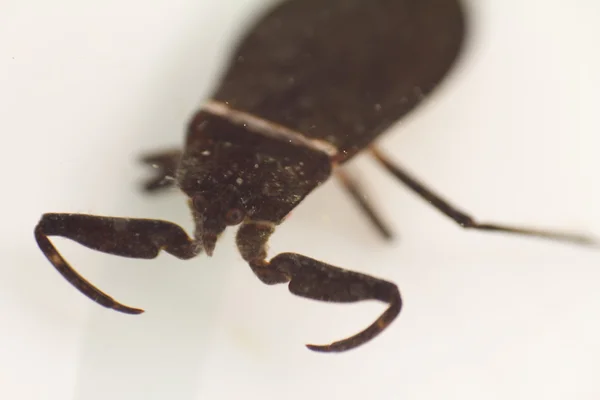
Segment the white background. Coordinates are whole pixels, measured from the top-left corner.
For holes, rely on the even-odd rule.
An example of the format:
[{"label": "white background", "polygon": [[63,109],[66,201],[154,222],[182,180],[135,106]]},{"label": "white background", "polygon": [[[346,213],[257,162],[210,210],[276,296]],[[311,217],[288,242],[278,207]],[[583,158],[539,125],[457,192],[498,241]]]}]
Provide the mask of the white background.
[{"label": "white background", "polygon": [[[265,0],[75,1],[3,0],[0,15],[0,134],[2,138],[2,201],[0,284],[0,398],[5,399],[349,399],[598,399],[600,395],[600,252],[524,238],[463,231],[361,156],[356,162],[374,200],[399,235],[394,243],[383,243],[334,181],[316,192],[299,207],[273,238],[271,253],[294,251],[397,282],[406,304],[398,320],[373,343],[341,355],[314,354],[304,348],[303,343],[327,343],[360,330],[383,310],[380,304],[330,305],[294,297],[285,287],[262,286],[236,253],[230,231],[218,245],[214,257],[181,262],[165,254],[152,261],[130,260],[94,253],[65,240],[55,239],[60,250],[87,278],[123,302],[148,310],[141,316],[125,316],[96,306],[68,285],[40,253],[33,239],[33,228],[42,212],[61,211],[169,219],[191,228],[182,195],[143,197],[137,186],[147,173],[135,160],[141,152],[181,143],[187,118],[209,93],[232,41],[241,33],[249,16],[265,7]],[[471,0],[471,38],[459,68],[427,105],[403,121],[382,143],[391,154],[429,184],[480,219],[588,231],[600,236],[599,127],[598,121],[600,6],[593,0]]]}]

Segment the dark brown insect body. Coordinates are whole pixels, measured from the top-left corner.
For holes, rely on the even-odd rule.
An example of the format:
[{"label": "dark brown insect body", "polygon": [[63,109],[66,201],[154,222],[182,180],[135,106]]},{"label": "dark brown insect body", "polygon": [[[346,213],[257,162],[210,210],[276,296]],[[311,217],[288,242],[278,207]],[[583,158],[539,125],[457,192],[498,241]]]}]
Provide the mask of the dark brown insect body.
[{"label": "dark brown insect body", "polygon": [[180,227],[168,221],[106,217],[76,214],[45,214],[35,229],[35,237],[42,251],[59,272],[85,295],[102,305],[122,312],[136,314],[143,311],[120,304],[78,275],[49,241],[48,236],[63,236],[99,251],[127,257],[153,258],[162,250],[182,259],[192,258],[204,252],[211,256],[220,234],[229,226],[240,225],[236,238],[238,250],[260,280],[267,284],[289,283],[289,290],[298,296],[330,302],[354,302],[373,299],[388,303],[390,307],[373,324],[357,335],[328,345],[307,347],[319,351],[344,351],[363,344],[384,330],[401,311],[401,297],[395,284],[362,274],[349,271],[294,253],[282,253],[268,260],[266,246],[277,225],[311,192],[335,173],[383,235],[390,236],[388,230],[351,179],[339,167],[363,149],[368,149],[381,165],[442,212],[466,228],[510,232],[587,243],[589,239],[575,235],[479,223],[439,197],[373,147],[374,140],[407,113],[438,85],[451,68],[461,51],[465,36],[465,17],[457,0],[290,0],[275,8],[260,20],[241,43],[212,98],[195,114],[188,126],[186,143],[182,151],[166,151],[144,157],[144,162],[159,167],[157,176],[146,184],[146,191],[155,191],[176,184],[188,197],[195,224],[195,234],[191,239]]}]

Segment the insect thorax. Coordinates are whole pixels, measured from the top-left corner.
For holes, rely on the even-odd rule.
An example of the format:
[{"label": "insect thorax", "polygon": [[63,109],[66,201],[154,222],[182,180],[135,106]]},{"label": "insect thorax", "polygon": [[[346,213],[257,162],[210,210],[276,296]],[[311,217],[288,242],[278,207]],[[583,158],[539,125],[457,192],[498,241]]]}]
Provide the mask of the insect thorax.
[{"label": "insect thorax", "polygon": [[189,123],[185,149],[178,169],[177,180],[181,189],[190,197],[201,194],[214,198],[221,193],[234,194],[247,214],[253,219],[277,222],[281,220],[314,189],[328,178],[331,172],[331,164],[330,155],[320,147],[302,138],[282,134],[268,125],[253,124],[225,113],[215,112],[209,108],[200,110]]}]

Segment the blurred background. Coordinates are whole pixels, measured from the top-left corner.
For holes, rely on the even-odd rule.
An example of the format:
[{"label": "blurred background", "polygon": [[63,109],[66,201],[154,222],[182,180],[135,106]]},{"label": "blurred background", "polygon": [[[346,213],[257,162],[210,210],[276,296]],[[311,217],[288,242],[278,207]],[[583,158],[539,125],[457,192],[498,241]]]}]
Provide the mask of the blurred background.
[{"label": "blurred background", "polygon": [[[183,262],[164,254],[150,261],[124,259],[89,251],[65,240],[55,239],[58,248],[84,276],[124,303],[147,310],[136,318],[100,308],[77,292],[52,268],[35,244],[32,230],[43,212],[73,212],[167,219],[192,228],[183,196],[177,193],[146,198],[138,188],[148,172],[135,160],[142,152],[181,145],[186,121],[212,89],[233,44],[251,20],[274,1],[256,0],[180,0],[79,2],[75,1],[4,0],[0,12],[0,124],[3,170],[0,287],[0,399],[334,399],[598,399],[600,395],[600,253],[589,249],[503,235],[464,231],[403,187],[363,156],[352,163],[397,235],[392,243],[383,242],[334,181],[310,195],[273,237],[270,255],[289,250],[397,282],[405,303],[402,314],[385,333],[361,349],[338,355],[315,354],[305,349],[304,343],[327,343],[360,330],[384,309],[381,304],[330,305],[289,295],[286,287],[262,286],[236,252],[230,230],[219,243],[213,257]],[[457,69],[427,104],[401,122],[381,141],[390,154],[439,192],[481,220],[570,229],[600,235],[599,126],[596,109],[600,92],[599,3],[589,0],[481,0],[464,1],[469,12],[470,38]]]}]

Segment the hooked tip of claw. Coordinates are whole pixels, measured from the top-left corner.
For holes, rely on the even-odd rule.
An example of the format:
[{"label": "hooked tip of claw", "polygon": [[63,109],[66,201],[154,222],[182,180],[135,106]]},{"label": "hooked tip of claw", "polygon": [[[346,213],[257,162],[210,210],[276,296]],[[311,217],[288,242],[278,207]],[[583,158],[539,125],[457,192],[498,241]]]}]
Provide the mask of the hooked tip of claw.
[{"label": "hooked tip of claw", "polygon": [[338,349],[331,346],[333,345],[318,345],[306,344],[305,346],[310,350],[317,352],[327,353],[332,352],[340,352],[346,350],[344,349]]},{"label": "hooked tip of claw", "polygon": [[314,345],[308,344],[304,345],[310,350],[317,352],[328,352],[326,351],[328,350],[324,349],[324,346]]},{"label": "hooked tip of claw", "polygon": [[137,315],[141,314],[145,312],[145,310],[126,306],[120,304],[116,304],[111,307],[115,310],[126,314]]}]

